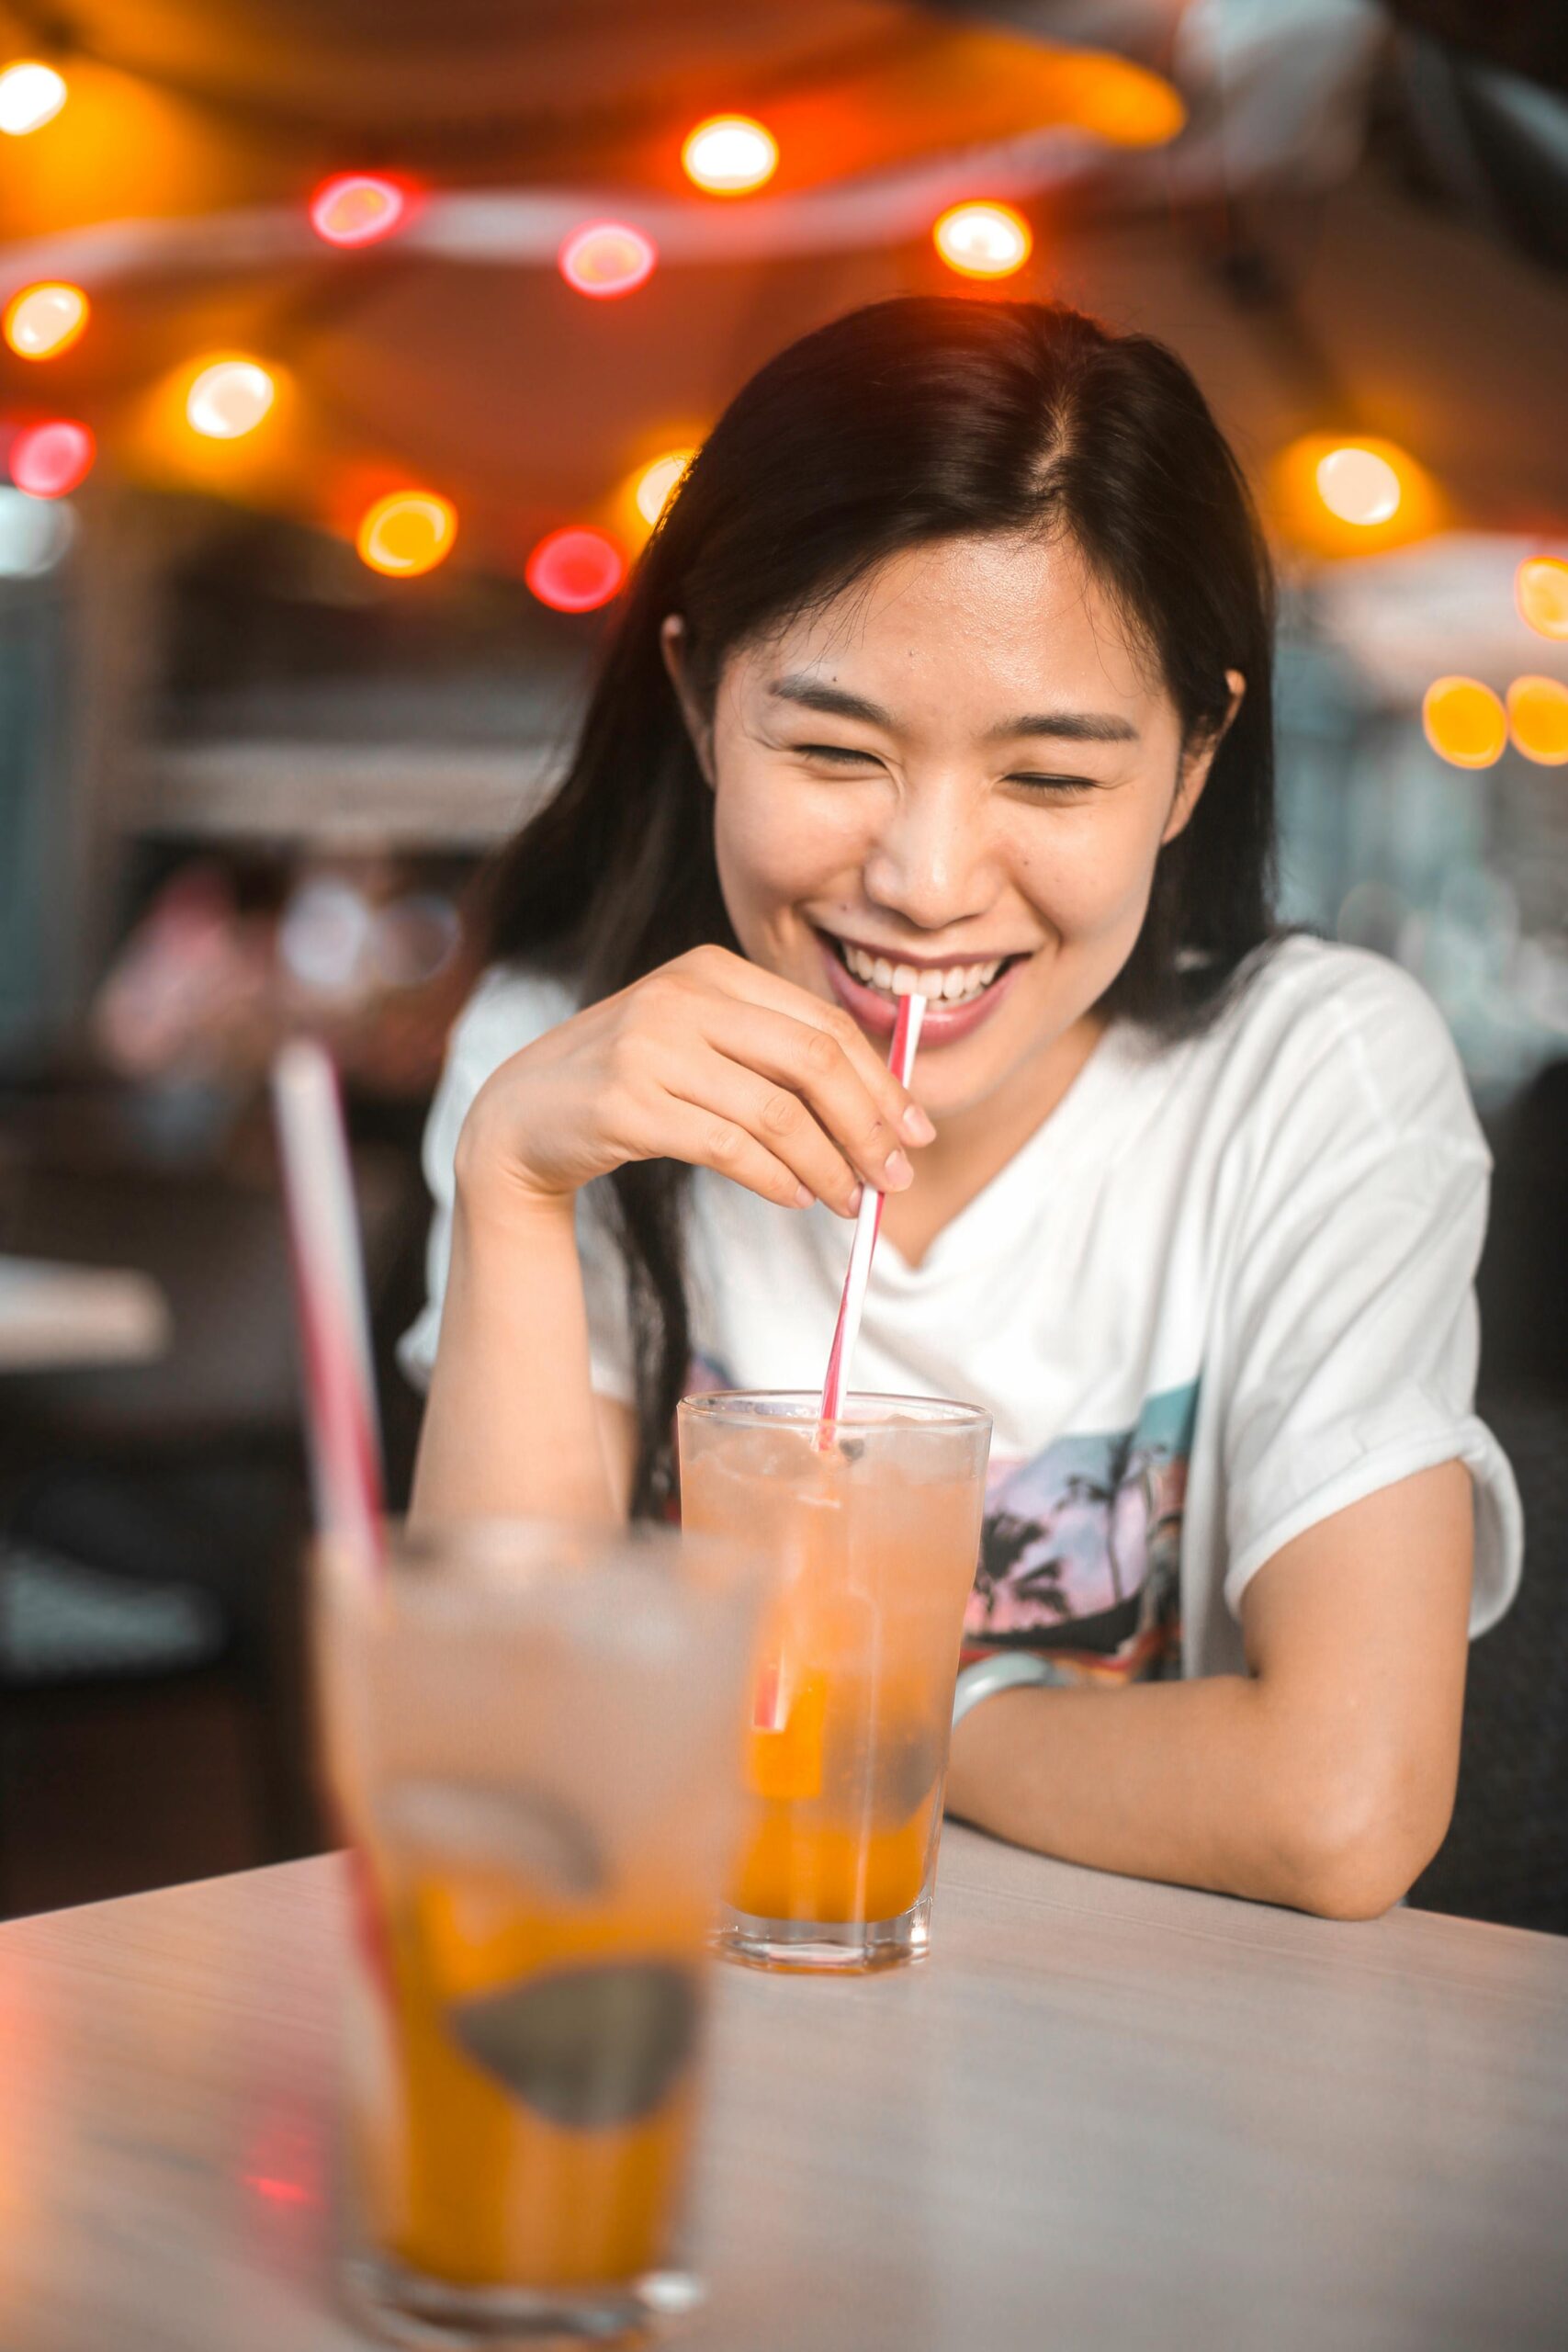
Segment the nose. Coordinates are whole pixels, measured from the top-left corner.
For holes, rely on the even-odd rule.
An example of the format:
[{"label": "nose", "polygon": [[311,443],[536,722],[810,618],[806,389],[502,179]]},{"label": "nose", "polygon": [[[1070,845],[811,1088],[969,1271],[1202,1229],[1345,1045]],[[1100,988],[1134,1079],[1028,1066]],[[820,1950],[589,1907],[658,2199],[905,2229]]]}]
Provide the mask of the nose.
[{"label": "nose", "polygon": [[934,933],[955,928],[986,913],[996,900],[998,879],[994,857],[984,837],[984,823],[962,787],[933,785],[899,792],[893,803],[886,805],[863,868],[863,885],[870,899],[917,929]]}]

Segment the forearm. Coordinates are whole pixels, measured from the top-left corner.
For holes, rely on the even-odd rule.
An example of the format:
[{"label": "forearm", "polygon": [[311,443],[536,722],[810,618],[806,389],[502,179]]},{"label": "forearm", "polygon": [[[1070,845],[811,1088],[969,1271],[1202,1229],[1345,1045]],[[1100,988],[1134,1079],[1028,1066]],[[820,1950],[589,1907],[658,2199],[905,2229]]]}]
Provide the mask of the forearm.
[{"label": "forearm", "polygon": [[437,1355],[421,1438],[410,1511],[411,1521],[519,1515],[603,1521],[617,1518],[592,1385],[588,1326],[570,1201],[490,1203],[477,1210],[458,1193]]},{"label": "forearm", "polygon": [[1379,1820],[1371,1790],[1367,1804],[1317,1752],[1310,1735],[1254,1677],[1225,1676],[1179,1682],[1141,1684],[1112,1694],[1090,1690],[1024,1689],[1002,1692],[980,1703],[955,1729],[947,1800],[950,1811],[985,1829],[1055,1857],[1111,1871],[1343,1916],[1375,1914],[1404,1892],[1421,1858],[1406,1867],[1399,1823]]}]

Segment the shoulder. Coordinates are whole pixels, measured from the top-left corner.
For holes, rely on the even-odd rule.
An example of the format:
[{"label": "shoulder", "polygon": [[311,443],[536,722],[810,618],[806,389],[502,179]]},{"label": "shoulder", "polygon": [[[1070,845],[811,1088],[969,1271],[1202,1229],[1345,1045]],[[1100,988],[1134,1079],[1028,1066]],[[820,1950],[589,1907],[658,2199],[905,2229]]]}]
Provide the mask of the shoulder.
[{"label": "shoulder", "polygon": [[493,966],[482,975],[459,1014],[449,1037],[444,1083],[456,1084],[472,1095],[500,1064],[571,1015],[578,1009],[574,994],[565,982],[540,973],[505,966]]},{"label": "shoulder", "polygon": [[1262,956],[1235,1002],[1223,1013],[1204,1045],[1235,1070],[1261,1114],[1304,1095],[1350,1125],[1395,1130],[1403,1140],[1416,1133],[1483,1146],[1453,1035],[1435,1003],[1413,976],[1389,959],[1360,948],[1303,935],[1286,938]]}]

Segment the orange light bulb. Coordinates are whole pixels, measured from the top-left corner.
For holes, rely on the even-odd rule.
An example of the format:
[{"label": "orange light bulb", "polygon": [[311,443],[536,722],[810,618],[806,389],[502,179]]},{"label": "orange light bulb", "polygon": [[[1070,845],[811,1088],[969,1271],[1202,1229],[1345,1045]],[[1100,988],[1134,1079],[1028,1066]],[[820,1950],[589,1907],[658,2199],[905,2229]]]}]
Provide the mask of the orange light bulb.
[{"label": "orange light bulb", "polygon": [[61,356],[79,339],[87,323],[90,310],[87,297],[79,288],[63,282],[40,282],[19,290],[6,308],[2,323],[6,343],[21,358],[39,361]]},{"label": "orange light bulb", "polygon": [[68,95],[65,80],[54,68],[31,59],[16,62],[0,73],[0,133],[15,137],[24,136],[41,128],[62,110]]},{"label": "orange light bulb", "polygon": [[943,261],[958,274],[981,278],[997,278],[1015,274],[1030,257],[1033,240],[1028,222],[1010,207],[988,201],[960,204],[942,214],[933,227],[933,240]]},{"label": "orange light bulb", "polygon": [[204,366],[188,387],[185,402],[186,419],[193,430],[205,438],[228,441],[242,437],[257,428],[273,406],[277,390],[273,376],[258,362],[242,357],[225,357]]},{"label": "orange light bulb", "polygon": [[780,156],[776,141],[762,124],[748,117],[729,115],[710,118],[698,124],[688,135],[682,146],[682,164],[690,180],[709,194],[729,195],[749,193],[764,185],[773,175]]},{"label": "orange light bulb", "polygon": [[1389,522],[1398,511],[1403,494],[1399,473],[1387,457],[1363,446],[1348,446],[1332,449],[1319,460],[1314,472],[1318,493],[1328,511],[1343,522],[1367,528]]},{"label": "orange light bulb", "polygon": [[1463,768],[1481,769],[1493,765],[1500,757],[1507,741],[1507,718],[1499,696],[1480,681],[1452,674],[1437,680],[1427,691],[1422,707],[1423,728],[1428,743],[1446,762]]},{"label": "orange light bulb", "polygon": [[650,527],[658,523],[696,452],[691,447],[667,453],[652,461],[637,478],[635,493],[636,503],[639,513]]},{"label": "orange light bulb", "polygon": [[1515,583],[1516,605],[1521,617],[1538,633],[1554,640],[1568,640],[1568,562],[1551,556],[1526,559],[1517,568]]},{"label": "orange light bulb", "polygon": [[1555,678],[1540,675],[1527,675],[1514,679],[1507,691],[1506,704],[1509,730],[1513,742],[1523,756],[1539,764],[1554,766],[1568,763],[1568,685]]},{"label": "orange light bulb", "polygon": [[412,577],[430,571],[446,557],[457,536],[457,512],[449,501],[430,491],[406,490],[390,492],[376,501],[361,519],[356,535],[356,548],[363,561],[372,570],[389,577]]}]

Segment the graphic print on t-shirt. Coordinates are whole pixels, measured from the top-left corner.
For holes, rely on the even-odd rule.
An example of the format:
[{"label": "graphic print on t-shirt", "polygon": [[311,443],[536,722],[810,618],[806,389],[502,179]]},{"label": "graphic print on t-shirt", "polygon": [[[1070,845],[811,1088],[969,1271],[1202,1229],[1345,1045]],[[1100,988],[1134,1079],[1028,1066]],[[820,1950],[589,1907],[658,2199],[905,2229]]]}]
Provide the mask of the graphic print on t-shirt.
[{"label": "graphic print on t-shirt", "polygon": [[1141,1679],[1175,1667],[1179,1640],[1179,1558],[1182,1515],[1199,1386],[1197,1380],[1145,1399],[1133,1427],[1114,1432],[1063,1435],[1024,1464],[991,1461],[979,1566],[964,1620],[964,1660],[1007,1647],[1048,1652],[1071,1680]]}]

